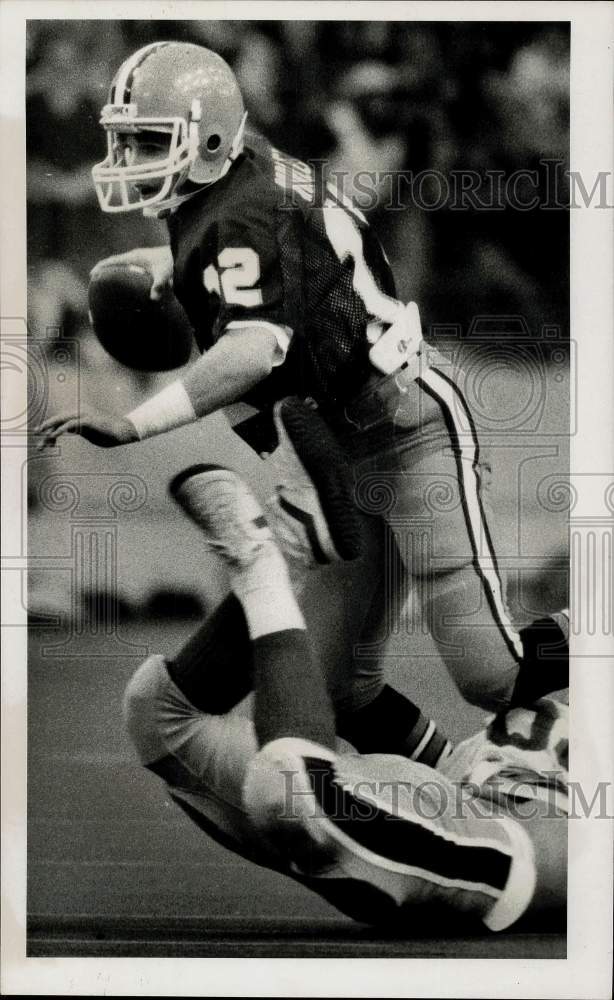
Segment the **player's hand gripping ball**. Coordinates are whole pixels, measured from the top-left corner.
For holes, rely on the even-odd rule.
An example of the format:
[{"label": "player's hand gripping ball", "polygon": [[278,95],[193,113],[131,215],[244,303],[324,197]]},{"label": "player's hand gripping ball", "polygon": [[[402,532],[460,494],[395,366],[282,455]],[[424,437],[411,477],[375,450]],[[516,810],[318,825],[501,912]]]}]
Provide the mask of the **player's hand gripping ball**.
[{"label": "player's hand gripping ball", "polygon": [[151,296],[152,276],[148,269],[135,263],[117,261],[95,269],[91,277],[88,294],[91,323],[99,341],[111,357],[129,368],[145,372],[169,371],[188,363],[192,349],[193,334],[188,320],[181,306],[170,289],[154,301]]}]

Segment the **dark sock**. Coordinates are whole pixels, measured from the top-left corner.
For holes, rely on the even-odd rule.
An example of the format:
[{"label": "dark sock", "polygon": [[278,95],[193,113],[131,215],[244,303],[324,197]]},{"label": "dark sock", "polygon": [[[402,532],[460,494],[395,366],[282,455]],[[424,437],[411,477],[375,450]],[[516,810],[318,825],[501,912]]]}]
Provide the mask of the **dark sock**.
[{"label": "dark sock", "polygon": [[263,635],[253,641],[254,683],[255,692],[254,723],[260,747],[280,737],[301,737],[323,745],[331,749],[335,749],[335,730],[334,717],[323,675],[318,665],[313,663],[305,631],[300,629],[290,629]]},{"label": "dark sock", "polygon": [[567,636],[558,623],[551,617],[546,617],[532,623],[520,631],[523,647],[523,658],[512,696],[512,705],[529,705],[549,693],[560,690],[569,686],[569,650]]},{"label": "dark sock", "polygon": [[173,659],[167,661],[167,670],[172,680],[190,702],[201,711],[213,714],[224,714],[234,707],[252,689],[253,675],[253,651],[242,606],[236,597],[231,593]]},{"label": "dark sock", "polygon": [[354,712],[338,712],[337,717],[337,732],[362,753],[389,753],[408,757],[434,767],[443,754],[448,752],[451,746],[432,721],[425,716],[413,702],[387,684],[371,703]]}]

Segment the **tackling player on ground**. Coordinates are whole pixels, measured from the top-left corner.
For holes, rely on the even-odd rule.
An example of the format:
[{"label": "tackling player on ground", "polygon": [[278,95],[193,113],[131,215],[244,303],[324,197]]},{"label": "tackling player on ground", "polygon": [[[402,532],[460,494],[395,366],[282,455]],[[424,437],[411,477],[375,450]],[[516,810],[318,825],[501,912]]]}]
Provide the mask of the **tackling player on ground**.
[{"label": "tackling player on ground", "polygon": [[[127,253],[122,259],[145,265],[153,276],[152,296],[170,284],[189,316],[202,357],[180,378],[124,417],[97,412],[58,414],[41,425],[46,444],[66,432],[78,433],[99,446],[115,446],[164,433],[242,399],[270,413],[275,402],[290,394],[314,400],[354,466],[356,505],[363,511],[362,529],[379,546],[379,558],[351,598],[364,612],[364,637],[378,637],[387,615],[389,569],[381,542],[383,521],[393,533],[405,570],[420,591],[430,629],[448,668],[466,699],[495,711],[567,685],[566,644],[560,621],[549,618],[518,631],[510,618],[487,518],[486,468],[463,390],[461,373],[422,341],[416,307],[396,300],[393,276],[382,249],[363,216],[311,168],[280,153],[263,138],[248,131],[242,98],[231,70],[218,55],[196,45],[158,41],[136,52],[119,69],[100,120],[108,139],[108,157],[92,171],[104,212],[141,210],[165,217],[168,223],[170,246]],[[362,660],[340,706],[339,730],[361,748],[414,753],[422,742],[414,733],[416,707],[384,683],[382,662],[375,656]],[[313,511],[308,503],[281,511],[282,523],[313,539]],[[413,531],[427,517],[432,528],[432,551],[427,551]],[[280,476],[287,494],[292,488],[292,463],[287,463],[282,439]],[[452,499],[442,507],[431,504],[432,488],[444,484]],[[536,654],[545,643],[554,654],[543,663]]]},{"label": "tackling player on ground", "polygon": [[[196,466],[176,477],[170,490],[226,564],[234,610],[226,602],[173,660],[151,655],[132,678],[125,696],[125,719],[142,764],[165,781],[172,798],[201,829],[245,858],[295,878],[356,920],[372,924],[390,922],[410,935],[427,912],[449,924],[449,917],[503,931],[530,913],[562,917],[566,894],[567,706],[548,699],[495,716],[487,730],[460,744],[437,770],[401,757],[377,754],[363,756],[337,745],[334,715],[322,672],[310,655],[303,617],[295,600],[285,562],[254,496],[232,471],[212,466]],[[254,686],[253,720],[239,703]]]}]

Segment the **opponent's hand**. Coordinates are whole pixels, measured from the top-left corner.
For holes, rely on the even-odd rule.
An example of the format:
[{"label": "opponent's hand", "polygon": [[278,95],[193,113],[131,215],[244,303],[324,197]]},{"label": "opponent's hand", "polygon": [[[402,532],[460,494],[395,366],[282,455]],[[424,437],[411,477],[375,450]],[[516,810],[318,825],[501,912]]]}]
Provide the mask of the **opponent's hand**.
[{"label": "opponent's hand", "polygon": [[103,268],[118,265],[133,265],[144,269],[152,276],[152,284],[150,292],[150,298],[155,301],[160,300],[164,294],[172,288],[173,270],[173,261],[170,247],[166,246],[161,247],[139,248],[106,258],[98,262],[90,272],[90,278],[95,278]]},{"label": "opponent's hand", "polygon": [[38,450],[53,446],[58,437],[66,433],[80,435],[93,444],[105,448],[114,447],[139,440],[136,430],[131,421],[122,416],[116,416],[97,410],[90,409],[77,413],[71,411],[58,414],[45,420],[35,431],[43,436],[38,445]]}]

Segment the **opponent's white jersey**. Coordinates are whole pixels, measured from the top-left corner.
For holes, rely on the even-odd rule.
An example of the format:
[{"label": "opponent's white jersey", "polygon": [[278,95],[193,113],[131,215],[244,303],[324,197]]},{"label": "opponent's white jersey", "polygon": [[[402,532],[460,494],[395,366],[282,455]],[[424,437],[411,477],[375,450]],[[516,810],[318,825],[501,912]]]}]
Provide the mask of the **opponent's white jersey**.
[{"label": "opponent's white jersey", "polygon": [[568,706],[559,701],[544,697],[530,707],[517,707],[492,717],[486,729],[463,741],[440,764],[438,769],[452,782],[476,787],[482,797],[496,797],[500,795],[517,799],[540,799],[554,802],[562,811],[567,812],[569,734],[568,729]]}]

